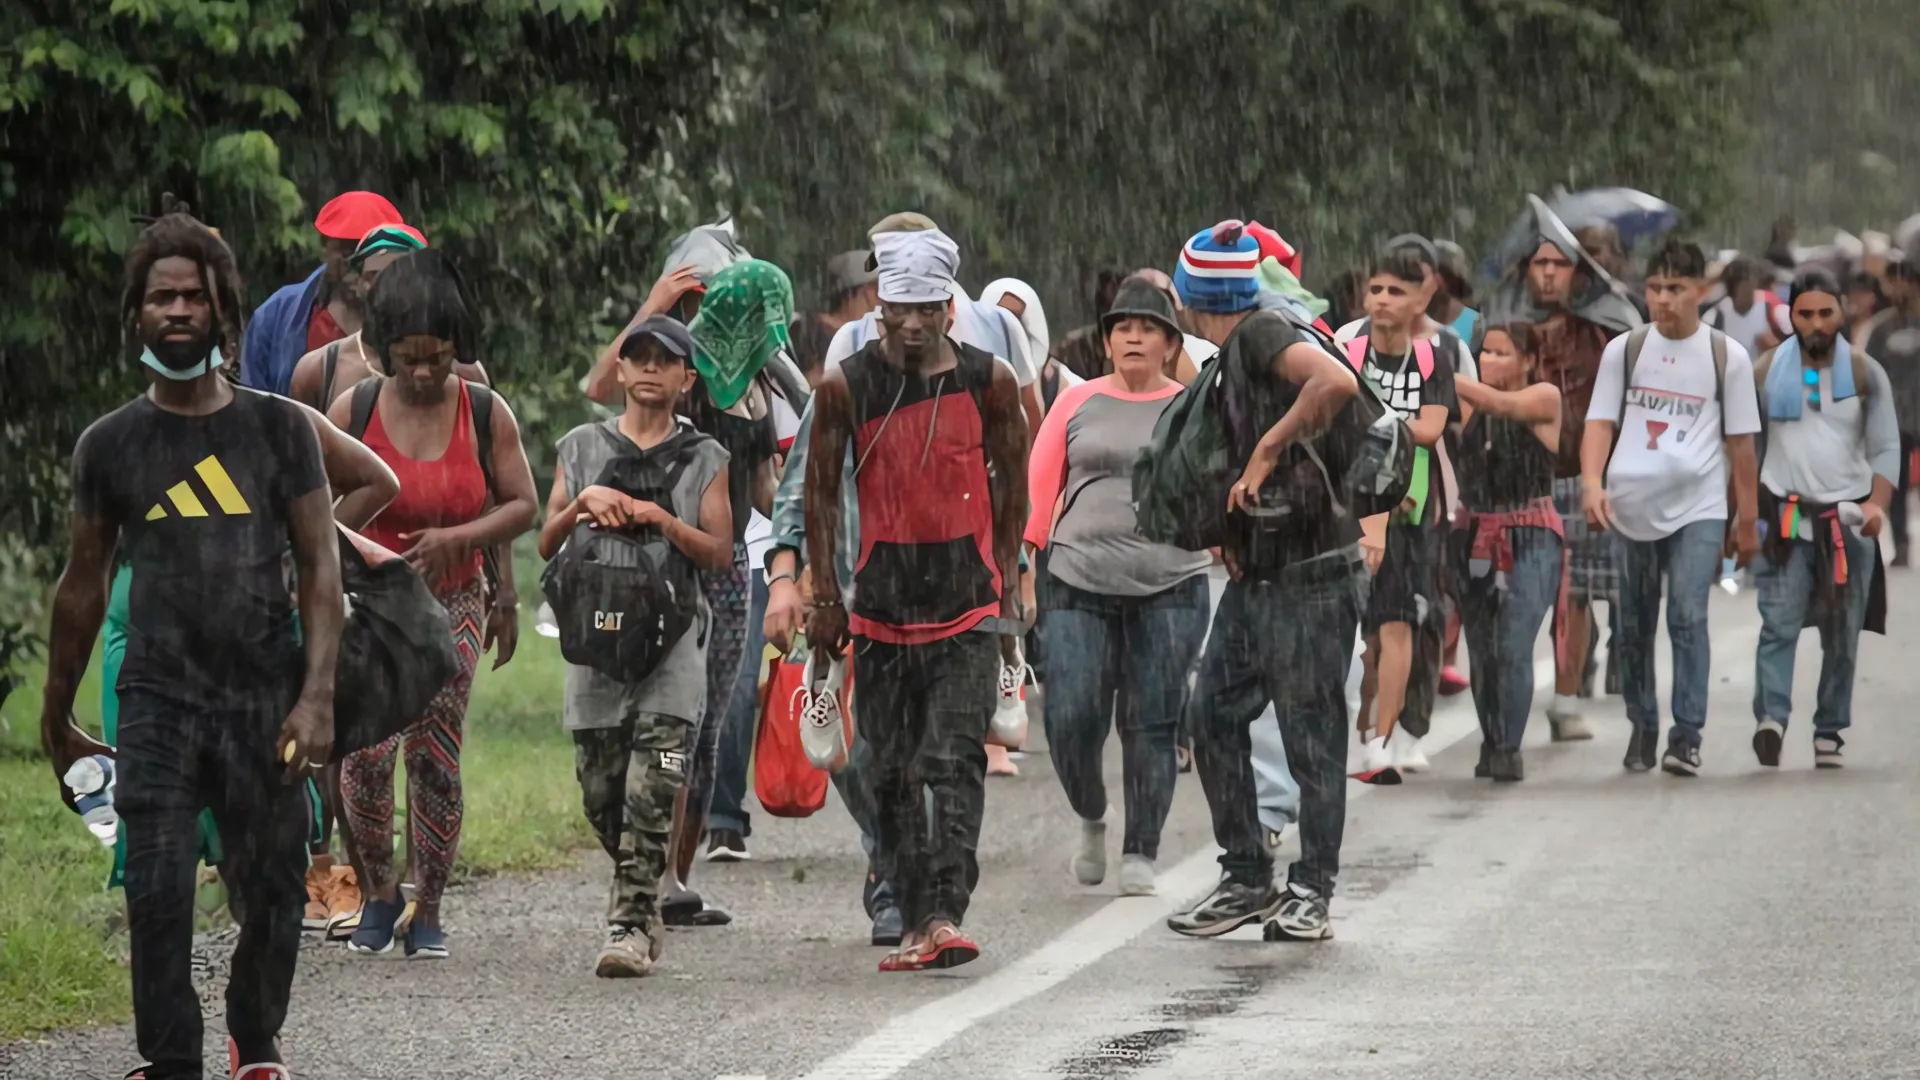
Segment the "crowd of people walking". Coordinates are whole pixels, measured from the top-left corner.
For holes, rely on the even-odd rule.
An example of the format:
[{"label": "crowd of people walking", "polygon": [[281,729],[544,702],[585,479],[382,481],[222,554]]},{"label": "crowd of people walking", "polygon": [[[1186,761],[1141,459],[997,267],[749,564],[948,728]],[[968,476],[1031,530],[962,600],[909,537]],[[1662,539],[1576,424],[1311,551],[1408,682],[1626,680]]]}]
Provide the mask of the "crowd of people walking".
[{"label": "crowd of people walking", "polygon": [[[380,195],[350,191],[316,218],[324,264],[245,317],[235,250],[184,206],[168,206],[128,253],[122,315],[148,390],[88,429],[73,452],[73,546],[55,598],[42,733],[57,775],[94,754],[115,758],[142,1079],[202,1076],[201,1021],[189,980],[195,863],[218,865],[241,930],[226,1007],[234,1078],[288,1077],[279,1048],[303,924],[358,953],[457,956],[441,914],[461,832],[463,714],[482,656],[510,663],[521,623],[511,546],[533,530],[567,672],[556,712],[573,743],[582,810],[613,869],[597,976],[644,977],[661,962],[669,928],[725,926],[731,914],[692,886],[695,864],[748,859],[755,725],[824,722],[850,696],[852,723],[830,779],[861,832],[868,870],[859,884],[882,973],[952,968],[983,954],[967,925],[990,775],[1018,775],[1030,711],[1077,827],[1069,872],[1087,888],[1109,882],[1109,824],[1119,825],[1118,894],[1151,895],[1178,776],[1197,775],[1222,855],[1219,887],[1167,921],[1174,933],[1210,938],[1259,922],[1269,942],[1331,938],[1349,779],[1388,785],[1434,767],[1422,749],[1439,696],[1469,690],[1482,735],[1476,777],[1521,782],[1542,629],[1552,644],[1551,739],[1585,741],[1615,685],[1631,728],[1624,768],[1692,778],[1703,769],[1714,585],[1747,574],[1760,611],[1751,745],[1761,766],[1780,765],[1799,631],[1817,628],[1823,657],[1811,736],[1819,768],[1842,765],[1860,632],[1885,630],[1883,531],[1905,565],[1906,490],[1920,425],[1920,260],[1887,247],[1840,267],[1826,254],[1708,252],[1671,234],[1627,243],[1607,221],[1567,221],[1535,199],[1482,295],[1460,247],[1414,234],[1393,237],[1325,299],[1303,286],[1304,254],[1271,227],[1230,219],[1195,232],[1158,268],[1102,274],[1094,323],[1054,338],[1038,291],[1010,277],[968,294],[960,244],[924,214],[891,213],[829,265],[826,303],[801,312],[787,271],[750,255],[726,222],[681,237],[641,308],[593,362],[581,389],[602,414],[562,435],[543,506],[514,411],[483,364],[481,317],[454,261]],[[335,710],[351,683],[447,652],[419,706],[362,739],[369,719]],[[68,712],[104,620],[112,662],[109,747],[74,726]],[[433,649],[385,629],[380,567],[417,583]],[[757,693],[767,646],[811,655],[796,709]],[[1663,601],[1674,681],[1664,724],[1653,659]],[[1102,765],[1109,731],[1121,742],[1118,823]],[[395,764],[406,771],[407,842],[395,852]]]}]

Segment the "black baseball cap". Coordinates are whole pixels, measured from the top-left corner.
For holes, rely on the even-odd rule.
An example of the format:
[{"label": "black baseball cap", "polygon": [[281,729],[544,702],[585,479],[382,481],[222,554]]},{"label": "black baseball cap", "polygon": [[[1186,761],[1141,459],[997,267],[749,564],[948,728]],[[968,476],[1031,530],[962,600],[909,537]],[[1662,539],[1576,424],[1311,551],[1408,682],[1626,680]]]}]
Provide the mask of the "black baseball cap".
[{"label": "black baseball cap", "polygon": [[656,341],[667,353],[684,361],[690,360],[694,351],[694,344],[687,327],[679,321],[667,315],[653,315],[631,327],[622,342],[619,355],[626,359],[637,359],[643,342],[649,339]]}]

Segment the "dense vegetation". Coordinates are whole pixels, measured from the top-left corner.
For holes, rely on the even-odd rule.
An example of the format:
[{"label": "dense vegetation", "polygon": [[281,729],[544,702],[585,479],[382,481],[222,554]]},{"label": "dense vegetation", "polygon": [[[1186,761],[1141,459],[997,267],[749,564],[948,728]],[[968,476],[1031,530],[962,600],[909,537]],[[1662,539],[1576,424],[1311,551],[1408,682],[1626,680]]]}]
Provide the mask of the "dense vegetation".
[{"label": "dense vegetation", "polygon": [[1166,264],[1184,233],[1230,213],[1261,217],[1305,247],[1313,279],[1387,235],[1413,227],[1480,243],[1502,228],[1526,189],[1627,182],[1662,193],[1700,220],[1724,215],[1737,188],[1743,94],[1769,27],[1770,0],[1079,0],[819,0],[780,8],[759,0],[75,0],[29,0],[0,9],[0,391],[0,670],[18,671],[58,556],[66,453],[84,423],[138,387],[116,320],[118,258],[163,189],[180,193],[235,244],[256,302],[313,263],[312,211],[334,191],[380,189],[462,262],[487,306],[489,358],[539,445],[578,413],[573,387],[596,343],[639,302],[672,231],[730,208],[750,249],[791,266],[808,299],[825,255],[858,244],[870,222],[892,209],[923,208],[962,239],[968,284],[1016,271],[1039,285],[1061,330],[1086,314],[1083,293],[1096,265]]}]

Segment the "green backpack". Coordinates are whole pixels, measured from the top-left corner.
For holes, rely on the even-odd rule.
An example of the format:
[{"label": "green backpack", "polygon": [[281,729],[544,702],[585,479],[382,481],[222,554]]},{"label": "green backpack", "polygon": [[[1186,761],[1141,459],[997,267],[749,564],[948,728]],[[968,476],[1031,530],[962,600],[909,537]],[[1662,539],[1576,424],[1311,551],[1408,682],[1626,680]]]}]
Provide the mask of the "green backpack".
[{"label": "green backpack", "polygon": [[1235,474],[1230,465],[1225,425],[1218,406],[1224,351],[1205,361],[1193,381],[1173,399],[1159,417],[1148,445],[1137,454],[1132,471],[1132,501],[1138,533],[1150,540],[1196,551],[1221,545],[1226,535],[1226,496]]}]

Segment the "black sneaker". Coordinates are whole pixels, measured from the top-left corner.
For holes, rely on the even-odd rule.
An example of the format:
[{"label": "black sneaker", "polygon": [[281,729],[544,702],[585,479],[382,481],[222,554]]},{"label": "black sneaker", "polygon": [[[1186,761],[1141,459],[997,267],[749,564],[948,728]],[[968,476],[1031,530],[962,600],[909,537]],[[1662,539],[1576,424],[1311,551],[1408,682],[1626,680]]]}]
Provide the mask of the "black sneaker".
[{"label": "black sneaker", "polygon": [[1241,884],[1225,878],[1211,894],[1187,911],[1168,917],[1167,924],[1173,931],[1189,936],[1208,937],[1224,935],[1248,924],[1272,918],[1282,904],[1282,894],[1271,886],[1258,887]]},{"label": "black sneaker", "polygon": [[712,862],[735,862],[746,861],[751,858],[746,846],[743,834],[738,830],[722,828],[708,830],[708,848],[705,855],[706,860]]},{"label": "black sneaker", "polygon": [[1282,900],[1277,913],[1263,927],[1262,938],[1266,941],[1314,941],[1331,939],[1333,935],[1327,903],[1316,891],[1296,883],[1291,883],[1281,895]]},{"label": "black sneaker", "polygon": [[1656,765],[1658,731],[1648,731],[1635,726],[1632,730],[1623,765],[1630,772],[1650,772]]},{"label": "black sneaker", "polygon": [[1699,747],[1685,743],[1671,743],[1661,761],[1662,770],[1675,776],[1694,777],[1698,775],[1701,765]]},{"label": "black sneaker", "polygon": [[1818,735],[1814,740],[1815,766],[1819,769],[1837,769],[1843,767],[1842,753],[1843,739],[1837,735]]},{"label": "black sneaker", "polygon": [[1480,779],[1486,779],[1491,777],[1490,761],[1494,751],[1493,745],[1483,739],[1480,748],[1478,760],[1473,773],[1474,777]]},{"label": "black sneaker", "polygon": [[1759,762],[1764,767],[1777,768],[1780,762],[1785,726],[1771,718],[1760,722],[1753,737],[1752,746]]},{"label": "black sneaker", "polygon": [[1521,750],[1494,750],[1489,761],[1489,774],[1491,779],[1497,782],[1517,782],[1524,780],[1524,766]]}]

